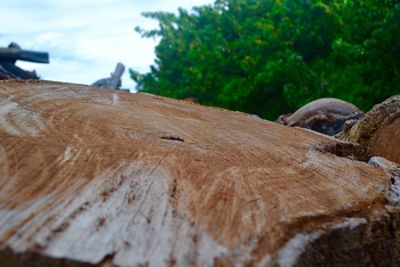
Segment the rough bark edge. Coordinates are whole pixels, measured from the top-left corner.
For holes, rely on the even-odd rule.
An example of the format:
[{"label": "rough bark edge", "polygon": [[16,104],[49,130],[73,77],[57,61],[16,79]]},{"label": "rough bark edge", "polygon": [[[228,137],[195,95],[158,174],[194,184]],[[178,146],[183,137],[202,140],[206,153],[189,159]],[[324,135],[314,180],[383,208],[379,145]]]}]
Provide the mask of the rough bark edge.
[{"label": "rough bark edge", "polygon": [[381,211],[380,217],[374,218],[347,218],[345,222],[337,224],[326,230],[320,230],[308,233],[299,233],[294,237],[276,254],[275,259],[269,261],[263,266],[270,267],[291,267],[314,266],[397,266],[399,254],[399,231],[400,219],[399,212],[392,213]]},{"label": "rough bark edge", "polygon": [[364,118],[359,121],[352,126],[335,136],[338,139],[359,144],[363,148],[360,157],[365,161],[369,160],[370,158],[374,156],[372,150],[378,136],[378,130],[390,124],[396,119],[400,117],[400,95],[396,95],[391,97],[383,102],[374,106],[369,112],[365,114]]}]

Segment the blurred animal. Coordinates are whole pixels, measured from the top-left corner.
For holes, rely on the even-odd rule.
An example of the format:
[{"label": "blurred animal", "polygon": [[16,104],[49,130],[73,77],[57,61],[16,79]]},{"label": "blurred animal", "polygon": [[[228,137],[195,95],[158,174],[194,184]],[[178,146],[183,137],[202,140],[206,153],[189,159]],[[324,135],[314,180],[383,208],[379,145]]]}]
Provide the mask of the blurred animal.
[{"label": "blurred animal", "polygon": [[331,98],[322,98],[311,102],[302,107],[292,114],[285,115],[281,115],[276,122],[282,124],[294,127],[296,126],[309,129],[328,135],[332,136],[342,131],[346,121],[351,120],[357,120],[363,117],[364,113],[354,105],[339,99]]}]

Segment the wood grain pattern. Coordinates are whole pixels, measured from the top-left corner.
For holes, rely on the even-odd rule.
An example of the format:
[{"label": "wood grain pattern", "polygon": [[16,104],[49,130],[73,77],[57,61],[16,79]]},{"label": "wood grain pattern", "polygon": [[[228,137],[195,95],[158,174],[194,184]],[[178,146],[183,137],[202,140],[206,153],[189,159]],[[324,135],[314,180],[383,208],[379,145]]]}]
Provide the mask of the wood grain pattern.
[{"label": "wood grain pattern", "polygon": [[[374,261],[375,254],[367,252],[371,247],[389,243],[397,253],[396,232],[394,227],[399,213],[394,206],[389,212],[385,207],[390,189],[389,177],[383,170],[363,162],[321,151],[318,147],[344,145],[335,139],[308,131],[279,125],[241,113],[205,107],[184,101],[178,101],[145,94],[133,94],[64,83],[24,81],[0,81],[0,262],[10,266],[34,266],[41,262],[48,266],[150,266],[294,266],[327,261],[302,255],[310,252],[304,248],[309,244],[316,244],[314,255],[327,255],[333,259],[351,250],[361,252],[349,260]],[[359,233],[352,245],[345,244],[347,237]],[[379,223],[383,225],[379,233],[368,232]],[[323,244],[327,242],[334,246],[326,252]]]}]

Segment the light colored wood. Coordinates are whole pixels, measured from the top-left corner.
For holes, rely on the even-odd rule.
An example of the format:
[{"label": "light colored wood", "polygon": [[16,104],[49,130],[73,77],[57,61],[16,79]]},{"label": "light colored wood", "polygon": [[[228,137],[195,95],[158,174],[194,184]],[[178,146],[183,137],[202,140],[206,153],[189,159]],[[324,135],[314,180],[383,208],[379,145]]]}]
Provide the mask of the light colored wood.
[{"label": "light colored wood", "polygon": [[334,263],[343,264],[384,263],[379,266],[394,264],[398,255],[398,209],[389,203],[388,196],[391,191],[390,175],[381,169],[366,163],[324,152],[351,146],[326,136],[300,129],[283,126],[241,113],[206,107],[184,101],[178,101],[145,94],[135,94],[71,84],[40,81],[0,81],[0,262],[5,266],[143,266],[327,266]]}]

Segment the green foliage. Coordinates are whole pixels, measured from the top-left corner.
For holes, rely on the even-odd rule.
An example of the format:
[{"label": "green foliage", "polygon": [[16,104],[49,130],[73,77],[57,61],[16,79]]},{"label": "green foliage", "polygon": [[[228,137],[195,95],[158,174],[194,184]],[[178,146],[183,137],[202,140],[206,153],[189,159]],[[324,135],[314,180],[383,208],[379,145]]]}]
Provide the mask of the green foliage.
[{"label": "green foliage", "polygon": [[352,102],[365,110],[370,109],[372,105],[400,91],[400,7],[396,1],[367,0],[363,1],[338,0],[216,0],[213,5],[197,7],[190,12],[180,8],[177,14],[162,12],[143,13],[145,17],[159,20],[159,28],[149,31],[137,28],[143,37],[160,37],[160,42],[156,48],[156,60],[149,73],[143,74],[131,70],[131,76],[137,83],[137,90],[180,99],[190,96],[197,97],[202,104],[211,105],[258,114],[264,118],[273,119],[280,114],[287,113],[316,98],[323,97],[338,97]]}]

